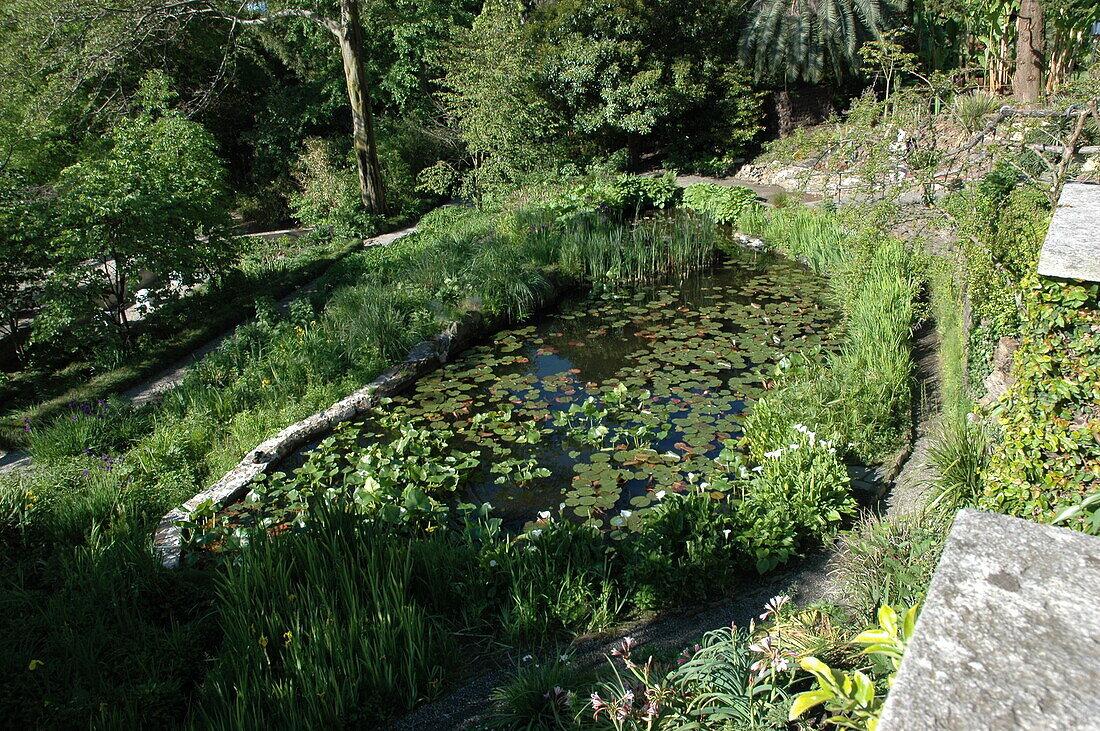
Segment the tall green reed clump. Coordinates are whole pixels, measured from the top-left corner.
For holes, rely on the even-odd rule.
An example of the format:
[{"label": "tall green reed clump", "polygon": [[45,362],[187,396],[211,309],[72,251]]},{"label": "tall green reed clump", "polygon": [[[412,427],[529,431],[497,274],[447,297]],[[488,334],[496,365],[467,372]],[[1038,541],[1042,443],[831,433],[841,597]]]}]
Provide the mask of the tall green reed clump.
[{"label": "tall green reed clump", "polygon": [[912,393],[911,327],[914,315],[914,300],[922,284],[918,256],[905,244],[873,226],[862,225],[853,213],[846,219],[834,212],[788,207],[773,212],[764,225],[756,224],[769,243],[789,254],[805,258],[814,268],[827,273],[844,316],[840,345],[835,351],[792,354],[782,363],[776,374],[776,389],[759,399],[745,428],[754,453],[760,454],[783,444],[784,437],[793,424],[802,424],[835,441],[857,459],[869,463],[884,459],[900,446],[910,425]]},{"label": "tall green reed clump", "polygon": [[[208,680],[201,715],[211,727],[254,728],[275,726],[292,728],[360,726],[409,709],[438,688],[454,658],[455,642],[440,618],[434,615],[417,595],[416,571],[426,552],[415,550],[411,539],[353,513],[331,512],[305,532],[277,536],[257,535],[236,565],[228,568],[217,589],[220,624],[225,636],[218,660]],[[446,551],[445,539],[434,539],[436,550]]]},{"label": "tall green reed clump", "polygon": [[615,283],[636,282],[668,274],[681,275],[705,265],[713,259],[719,233],[711,222],[695,214],[681,213],[673,218],[647,218],[622,225],[600,215],[582,215],[568,220],[563,227],[560,259],[564,272],[598,283]]}]

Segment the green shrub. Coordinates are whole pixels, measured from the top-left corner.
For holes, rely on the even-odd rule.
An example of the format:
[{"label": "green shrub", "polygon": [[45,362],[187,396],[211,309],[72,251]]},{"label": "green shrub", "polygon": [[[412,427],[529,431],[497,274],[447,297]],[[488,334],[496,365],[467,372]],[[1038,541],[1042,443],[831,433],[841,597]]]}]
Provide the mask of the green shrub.
[{"label": "green shrub", "polygon": [[695,491],[685,494],[671,494],[643,516],[638,531],[622,541],[625,558],[625,584],[630,587],[632,603],[643,609],[666,607],[694,599],[701,599],[722,588],[746,568],[746,558],[738,542],[746,525],[732,502],[714,500],[708,492]]},{"label": "green shrub", "polygon": [[575,689],[587,682],[587,675],[579,672],[565,660],[553,659],[540,662],[533,657],[522,662],[506,683],[493,690],[494,707],[489,722],[492,728],[532,731],[540,729],[552,730],[572,727],[581,702],[576,696]]},{"label": "green shrub", "polygon": [[756,206],[756,193],[750,189],[740,186],[727,186],[711,183],[695,183],[684,188],[681,207],[695,211],[720,224],[727,224],[735,222],[750,209]]},{"label": "green shrub", "polygon": [[1056,507],[1077,502],[1096,489],[1100,476],[1100,448],[1094,436],[1100,431],[1100,418],[1095,411],[1096,384],[1100,382],[1100,347],[1096,334],[1100,329],[1100,286],[1032,278],[1027,286],[1023,337],[1012,368],[1015,381],[991,413],[996,426],[987,474],[986,488],[980,503],[982,508],[1035,519],[1050,519]]}]

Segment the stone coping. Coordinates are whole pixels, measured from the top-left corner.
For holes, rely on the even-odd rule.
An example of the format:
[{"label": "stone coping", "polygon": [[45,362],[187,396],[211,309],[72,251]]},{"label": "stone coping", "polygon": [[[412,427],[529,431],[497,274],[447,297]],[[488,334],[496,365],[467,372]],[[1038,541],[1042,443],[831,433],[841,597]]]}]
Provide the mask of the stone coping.
[{"label": "stone coping", "polygon": [[1100,184],[1069,182],[1064,185],[1047,234],[1042,247],[1038,267],[1038,274],[1049,277],[1100,282]]},{"label": "stone coping", "polygon": [[879,731],[988,730],[1026,729],[1032,731],[1097,728],[1100,723],[1100,580],[1100,539],[1072,530],[974,510],[962,510],[956,517],[911,641],[877,727]]}]

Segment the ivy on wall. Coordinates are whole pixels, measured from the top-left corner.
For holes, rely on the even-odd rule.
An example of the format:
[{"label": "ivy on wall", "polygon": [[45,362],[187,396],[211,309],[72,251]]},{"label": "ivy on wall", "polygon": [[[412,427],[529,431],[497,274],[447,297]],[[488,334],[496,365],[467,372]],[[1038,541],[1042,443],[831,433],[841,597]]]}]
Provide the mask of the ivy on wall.
[{"label": "ivy on wall", "polygon": [[996,439],[988,470],[986,493],[981,503],[984,508],[1028,518],[1049,519],[1056,507],[1077,502],[1100,485],[1100,285],[1032,277],[1027,281],[1022,341],[1014,360],[1015,381],[991,414],[1002,435]]}]

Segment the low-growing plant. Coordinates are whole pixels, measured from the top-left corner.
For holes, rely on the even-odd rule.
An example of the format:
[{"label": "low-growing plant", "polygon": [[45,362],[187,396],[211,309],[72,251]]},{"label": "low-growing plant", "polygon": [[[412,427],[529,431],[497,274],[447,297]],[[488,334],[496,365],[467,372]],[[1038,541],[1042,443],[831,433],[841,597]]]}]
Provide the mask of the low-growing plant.
[{"label": "low-growing plant", "polygon": [[[832,715],[827,719],[828,723],[858,731],[875,731],[886,695],[877,691],[874,679],[862,670],[845,671],[833,669],[817,658],[808,655],[799,661],[800,666],[814,677],[818,688],[796,695],[790,709],[789,718],[792,722],[820,704]],[[884,606],[878,610],[878,627],[867,630],[853,639],[852,643],[861,647],[864,654],[887,661],[894,671],[883,679],[888,688],[892,683],[913,633],[919,608],[915,606],[906,609],[899,615],[892,607]]]},{"label": "low-growing plant", "polygon": [[750,209],[756,207],[756,194],[752,189],[741,186],[725,186],[713,183],[695,183],[684,188],[681,206],[689,210],[695,211],[717,223],[728,224],[738,221]]},{"label": "low-growing plant", "polygon": [[942,551],[951,517],[938,512],[915,512],[888,519],[867,514],[842,538],[833,570],[841,592],[841,601],[865,621],[871,621],[879,606],[912,606],[922,603]]},{"label": "low-growing plant", "polygon": [[567,655],[541,660],[529,655],[523,658],[507,683],[496,688],[493,692],[494,707],[489,720],[490,727],[520,731],[552,730],[573,727],[576,723],[576,712],[582,701],[577,696],[575,689],[588,683],[587,673],[580,672],[571,662]]},{"label": "low-growing plant", "polygon": [[934,437],[928,452],[928,463],[934,470],[933,484],[934,496],[929,506],[953,514],[960,508],[977,506],[984,489],[983,473],[987,467],[990,443],[987,426],[981,420],[964,417],[945,420]]}]

